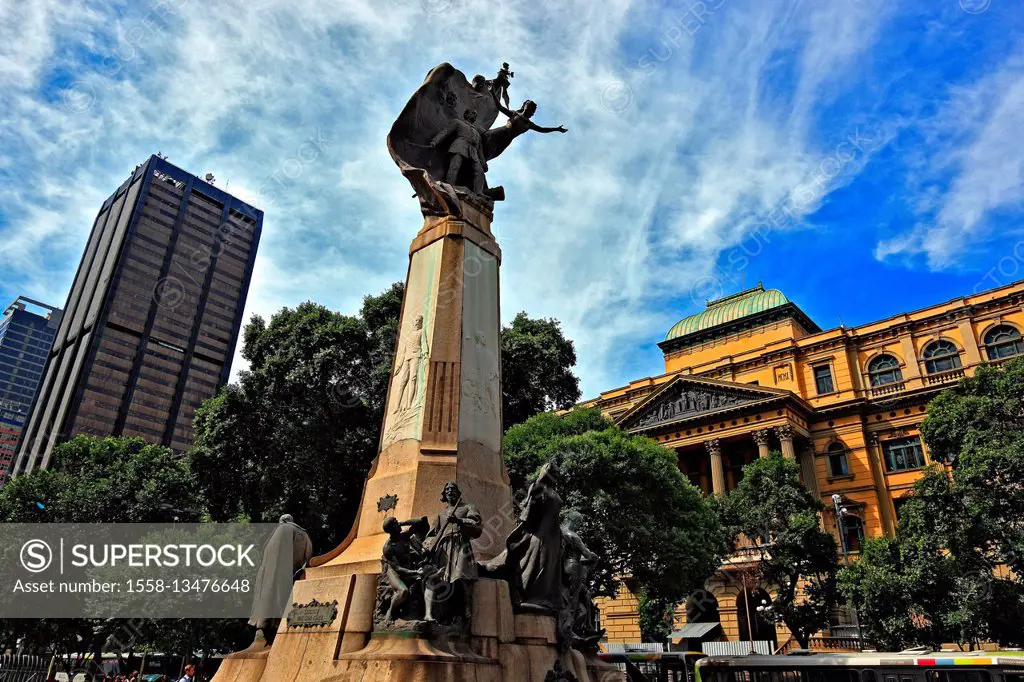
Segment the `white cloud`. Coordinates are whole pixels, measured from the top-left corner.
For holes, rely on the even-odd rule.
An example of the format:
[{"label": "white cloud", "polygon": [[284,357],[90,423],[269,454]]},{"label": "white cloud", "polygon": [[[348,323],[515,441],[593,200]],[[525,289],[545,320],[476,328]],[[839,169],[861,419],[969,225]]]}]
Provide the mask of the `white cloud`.
[{"label": "white cloud", "polygon": [[[18,11],[0,9],[0,34],[12,48],[0,53],[1,100],[14,130],[0,133],[0,156],[27,169],[0,191],[7,213],[2,235],[9,251],[50,253],[43,261],[24,257],[2,269],[7,288],[41,291],[60,302],[59,287],[44,287],[42,280],[70,283],[93,212],[134,165],[156,150],[198,175],[212,170],[226,189],[251,197],[277,172],[276,195],[266,209],[263,239],[245,316],[312,299],[352,313],[364,296],[404,276],[406,249],[421,220],[410,190],[387,155],[383,139],[394,117],[430,67],[442,61],[489,76],[505,60],[516,70],[511,96],[537,100],[542,124],[566,123],[569,134],[523,138],[492,165],[491,182],[506,185],[508,201],[495,210],[503,251],[503,315],[507,320],[519,310],[559,318],[577,344],[585,392],[591,394],[634,377],[636,368],[624,365],[623,350],[649,353],[651,374],[661,371],[656,348],[637,348],[638,340],[672,324],[684,311],[664,307],[667,300],[688,295],[695,281],[710,274],[717,254],[742,242],[834,152],[813,132],[814,101],[842,89],[844,74],[864,56],[887,17],[882,0],[845,4],[727,0],[693,35],[678,29],[682,11],[623,1],[534,3],[523,0],[354,0],[334,2],[259,0],[206,3],[168,0],[175,11],[155,18],[146,6],[69,13],[61,0],[34,0],[29,32],[17,32]],[[63,86],[79,80],[96,101],[83,113],[70,112],[61,99],[41,95],[53,64],[66,64],[85,46],[108,58],[59,76]],[[280,175],[284,163],[318,130],[329,138],[321,155],[294,177]],[[778,75],[769,75],[782,52],[799,54],[790,102],[769,97]],[[626,81],[633,99],[622,112],[602,94],[613,81]],[[842,178],[823,187],[796,214],[797,220],[823,202]],[[36,193],[45,178],[79,187],[80,193]],[[641,79],[638,61],[652,50],[666,58]],[[857,174],[867,156],[843,169],[846,177]]]},{"label": "white cloud", "polygon": [[942,269],[957,265],[972,253],[971,245],[987,238],[992,214],[1000,210],[1019,208],[1024,202],[1024,150],[1019,141],[1024,125],[1024,57],[1018,55],[1010,58],[995,71],[969,86],[952,88],[937,115],[924,123],[930,152],[918,182],[923,184],[913,206],[922,218],[912,229],[882,241],[876,246],[876,257],[882,259],[923,254],[932,269]]}]

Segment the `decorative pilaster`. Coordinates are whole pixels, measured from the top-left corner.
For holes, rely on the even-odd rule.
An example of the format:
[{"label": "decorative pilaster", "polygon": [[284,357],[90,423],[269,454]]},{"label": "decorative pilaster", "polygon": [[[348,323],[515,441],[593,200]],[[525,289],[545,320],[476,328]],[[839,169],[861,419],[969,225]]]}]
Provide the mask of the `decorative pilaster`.
[{"label": "decorative pilaster", "polygon": [[868,432],[866,439],[866,445],[871,463],[871,469],[876,491],[883,528],[888,537],[894,537],[896,529],[895,510],[892,503],[891,496],[886,477],[881,444],[876,432]]},{"label": "decorative pilaster", "polygon": [[711,459],[712,485],[714,495],[721,495],[725,493],[725,475],[719,439],[713,439],[704,442]]},{"label": "decorative pilaster", "polygon": [[792,427],[788,424],[784,424],[775,427],[775,431],[781,445],[781,450],[784,457],[795,461],[796,457],[793,441],[793,434]]},{"label": "decorative pilaster", "polygon": [[769,433],[767,429],[761,429],[753,432],[752,436],[758,448],[758,453],[760,458],[766,458],[769,454]]},{"label": "decorative pilaster", "polygon": [[806,447],[802,448],[800,460],[802,478],[805,486],[811,493],[814,497],[820,497],[820,491],[816,475],[816,470],[813,445],[809,443]]},{"label": "decorative pilaster", "polygon": [[965,366],[973,366],[979,364],[982,360],[980,349],[972,327],[970,317],[959,320],[958,327],[965,354],[965,362],[961,363]]}]

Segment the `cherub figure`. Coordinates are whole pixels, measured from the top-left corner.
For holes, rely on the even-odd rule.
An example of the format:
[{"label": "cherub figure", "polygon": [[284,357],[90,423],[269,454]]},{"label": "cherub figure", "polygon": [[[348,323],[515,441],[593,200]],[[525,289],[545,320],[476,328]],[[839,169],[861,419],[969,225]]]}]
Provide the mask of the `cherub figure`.
[{"label": "cherub figure", "polygon": [[504,102],[505,107],[508,107],[510,103],[508,92],[510,81],[514,76],[514,72],[511,71],[507,62],[504,62],[495,79],[488,82],[496,101],[500,99]]}]

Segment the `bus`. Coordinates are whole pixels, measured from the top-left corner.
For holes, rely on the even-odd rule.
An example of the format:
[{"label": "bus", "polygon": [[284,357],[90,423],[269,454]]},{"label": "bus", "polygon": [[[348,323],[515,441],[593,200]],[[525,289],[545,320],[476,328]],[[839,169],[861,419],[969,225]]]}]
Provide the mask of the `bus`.
[{"label": "bus", "polygon": [[602,661],[613,664],[626,672],[628,682],[695,682],[695,662],[707,655],[701,652],[654,652],[631,651],[622,653],[601,653],[597,656]]},{"label": "bus", "polygon": [[899,653],[866,653],[832,654],[803,653],[778,656],[752,655],[748,656],[706,657],[697,661],[695,679],[699,682],[1024,682],[1024,655],[1019,652],[922,653],[915,651]]}]

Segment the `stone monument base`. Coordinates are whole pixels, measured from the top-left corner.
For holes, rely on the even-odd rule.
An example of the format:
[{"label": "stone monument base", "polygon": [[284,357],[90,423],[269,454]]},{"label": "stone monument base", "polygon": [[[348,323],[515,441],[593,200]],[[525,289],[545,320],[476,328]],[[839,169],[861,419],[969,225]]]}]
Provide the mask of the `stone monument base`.
[{"label": "stone monument base", "polygon": [[579,682],[618,682],[626,678],[617,669],[576,651],[561,653],[557,644],[555,620],[553,616],[513,614],[507,582],[482,578],[474,584],[471,630],[467,637],[429,639],[411,632],[375,631],[373,621],[378,575],[362,574],[301,580],[294,585],[293,602],[303,604],[316,600],[322,604],[337,601],[337,616],[329,625],[299,628],[283,618],[272,646],[228,655],[213,682],[544,682],[557,663]]}]

